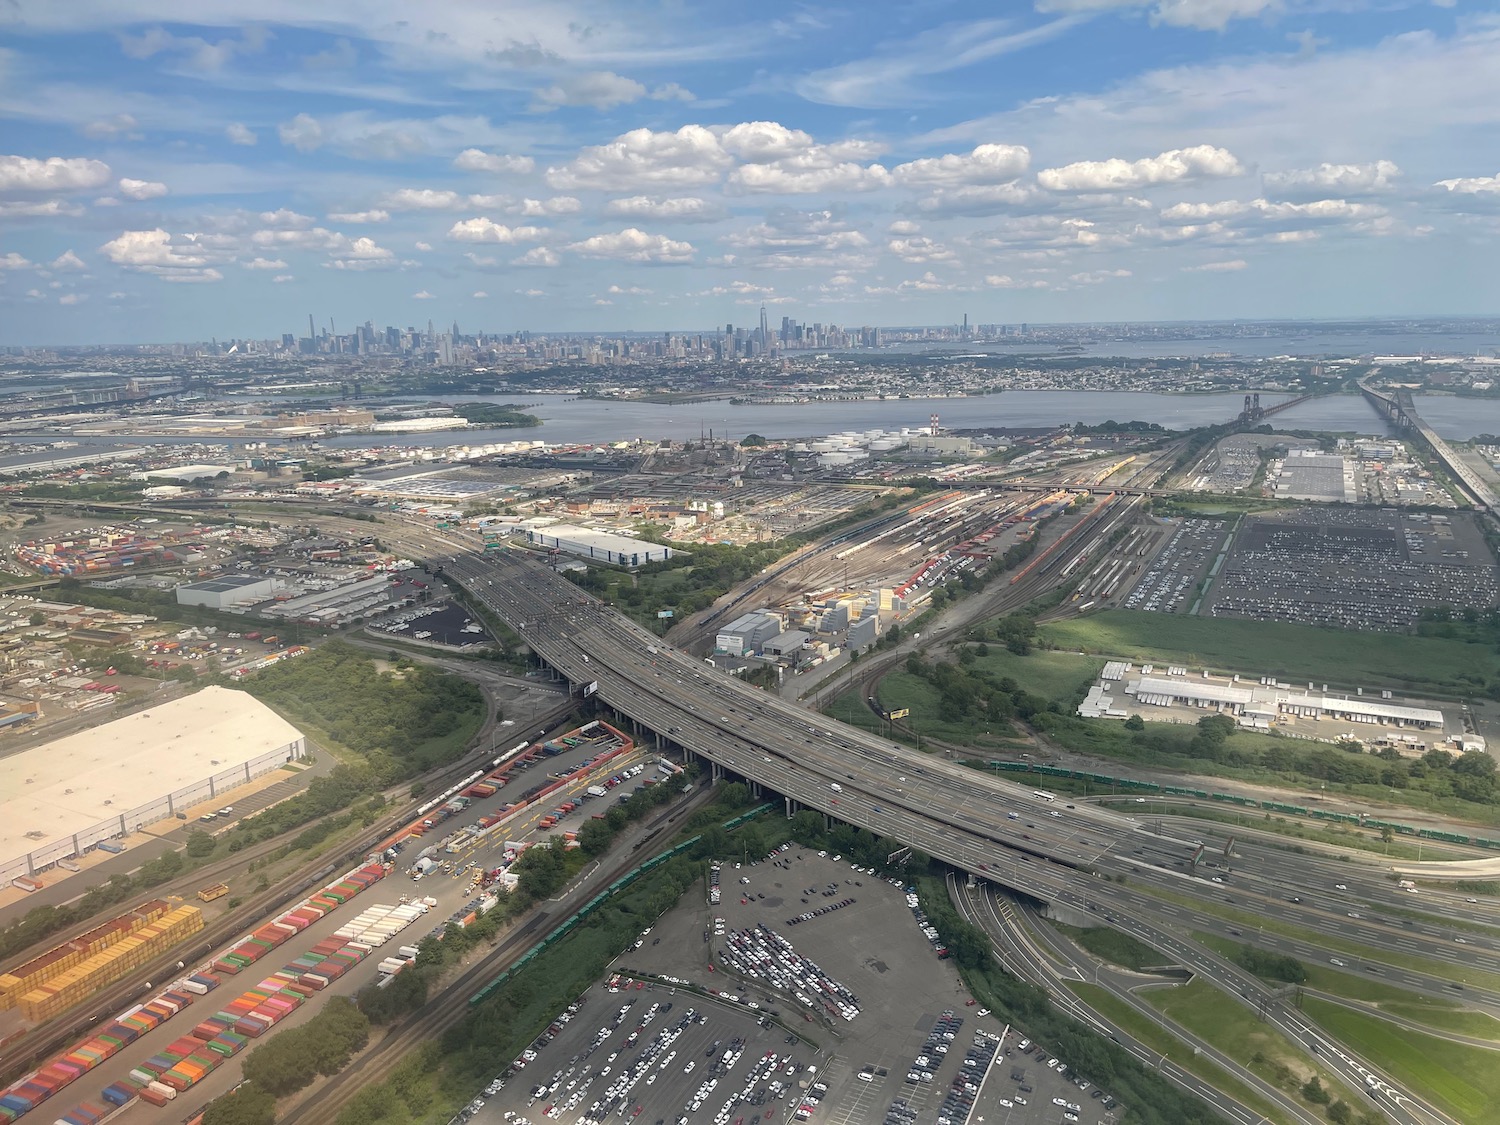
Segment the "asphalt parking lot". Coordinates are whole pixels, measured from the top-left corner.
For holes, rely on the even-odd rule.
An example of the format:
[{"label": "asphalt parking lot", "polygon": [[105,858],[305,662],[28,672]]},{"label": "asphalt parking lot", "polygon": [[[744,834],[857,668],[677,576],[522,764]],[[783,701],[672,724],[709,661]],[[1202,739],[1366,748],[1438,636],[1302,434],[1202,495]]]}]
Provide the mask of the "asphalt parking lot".
[{"label": "asphalt parking lot", "polygon": [[[1078,1086],[971,1001],[951,962],[939,958],[898,886],[795,845],[772,860],[721,866],[721,902],[712,905],[702,883],[618,959],[604,982],[588,991],[547,1042],[468,1118],[475,1125],[499,1125],[625,1121],[652,1125],[742,1125],[803,1120],[813,1125],[957,1125],[982,1119],[989,1125],[1109,1125],[1121,1114],[1104,1109],[1104,1095]],[[853,898],[852,902],[791,926],[788,920]],[[827,1093],[813,1107],[803,1091],[825,1084]],[[734,970],[752,953],[761,959],[748,974]],[[786,993],[772,984],[789,972],[798,974]],[[831,986],[814,998],[810,980]],[[513,1061],[496,1059],[497,1077]],[[692,988],[727,994],[704,997]]]},{"label": "asphalt parking lot", "polygon": [[818,1081],[813,1048],[758,1014],[672,987],[621,978],[617,992],[602,984],[587,991],[566,1018],[552,1025],[559,1029],[551,1042],[537,1041],[509,1067],[514,1072],[469,1120],[475,1125],[557,1121],[567,1125],[622,1120],[661,1125],[789,1120],[800,1106],[801,1084]]}]

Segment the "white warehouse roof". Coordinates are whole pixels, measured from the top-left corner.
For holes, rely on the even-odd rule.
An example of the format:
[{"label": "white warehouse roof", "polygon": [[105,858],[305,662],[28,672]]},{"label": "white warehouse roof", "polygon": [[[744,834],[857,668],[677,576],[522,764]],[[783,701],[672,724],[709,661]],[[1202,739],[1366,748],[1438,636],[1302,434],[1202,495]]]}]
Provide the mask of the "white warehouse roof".
[{"label": "white warehouse roof", "polygon": [[1200,680],[1179,678],[1167,679],[1143,676],[1133,684],[1133,694],[1209,701],[1242,705],[1250,703],[1254,694],[1248,689],[1228,686]]},{"label": "white warehouse roof", "polygon": [[192,694],[0,759],[0,872],[7,871],[17,858],[47,850],[47,843],[71,838],[74,833],[95,833],[82,846],[120,834],[101,829],[126,817],[126,830],[161,819],[170,795],[181,795],[181,805],[207,800],[245,781],[249,765],[255,774],[290,757],[303,756],[303,733],[246,692],[209,686]]}]

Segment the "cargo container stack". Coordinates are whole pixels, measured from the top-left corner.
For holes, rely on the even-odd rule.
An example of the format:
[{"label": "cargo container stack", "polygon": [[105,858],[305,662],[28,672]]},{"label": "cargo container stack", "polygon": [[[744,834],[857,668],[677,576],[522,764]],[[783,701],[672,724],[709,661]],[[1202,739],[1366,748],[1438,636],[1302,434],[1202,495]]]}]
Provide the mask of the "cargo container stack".
[{"label": "cargo container stack", "polygon": [[121,941],[166,915],[171,908],[171,904],[163,900],[153,900],[120,915],[103,924],[58,945],[0,976],[0,1008],[10,1008],[18,1005],[22,996],[50,980],[76,967],[92,956]]},{"label": "cargo container stack", "polygon": [[195,907],[183,904],[22,995],[18,1005],[26,1019],[39,1023],[56,1016],[102,987],[149,963],[185,939],[203,928],[202,913]]}]

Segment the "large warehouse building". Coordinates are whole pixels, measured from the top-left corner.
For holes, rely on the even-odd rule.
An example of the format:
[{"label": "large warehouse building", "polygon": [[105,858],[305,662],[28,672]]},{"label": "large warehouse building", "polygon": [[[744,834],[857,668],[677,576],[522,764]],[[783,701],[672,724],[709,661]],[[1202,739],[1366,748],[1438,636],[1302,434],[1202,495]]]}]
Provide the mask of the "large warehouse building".
[{"label": "large warehouse building", "polygon": [[210,686],[198,692],[0,760],[0,880],[4,884],[90,850],[101,842],[122,837],[218,796],[307,753],[303,734],[246,692]]},{"label": "large warehouse building", "polygon": [[272,578],[249,575],[226,575],[194,583],[178,586],[175,591],[178,605],[204,606],[216,610],[227,610],[242,606],[247,606],[273,598],[281,586]]},{"label": "large warehouse building", "polygon": [[528,543],[546,549],[556,549],[568,554],[621,566],[634,567],[671,558],[680,552],[655,543],[626,536],[556,523],[543,529],[527,529],[526,534]]}]

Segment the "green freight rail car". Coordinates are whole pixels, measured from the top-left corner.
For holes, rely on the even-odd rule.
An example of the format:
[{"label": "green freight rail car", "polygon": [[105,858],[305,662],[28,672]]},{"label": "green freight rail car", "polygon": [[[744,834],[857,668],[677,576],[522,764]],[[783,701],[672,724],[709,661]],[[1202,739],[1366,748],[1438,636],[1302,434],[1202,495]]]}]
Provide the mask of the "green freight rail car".
[{"label": "green freight rail car", "polygon": [[[539,955],[573,931],[615,894],[629,886],[646,873],[681,854],[698,843],[702,838],[700,833],[680,843],[672,848],[645,861],[612,883],[521,956],[510,968],[502,972],[469,998],[468,1004],[472,1007],[483,1003]],[[724,823],[722,828],[732,830],[771,809],[774,804],[767,802]]]},{"label": "green freight rail car", "polygon": [[1397,835],[1490,849],[1500,851],[1500,840],[1408,825],[1354,813],[1306,807],[1275,801],[1172,785],[1026,762],[992,760],[986,763],[988,768],[1005,773],[1025,773],[1080,780],[1104,786],[1143,793],[1158,793],[1165,796],[1192,797],[1235,806],[1379,830],[1388,828]]}]

